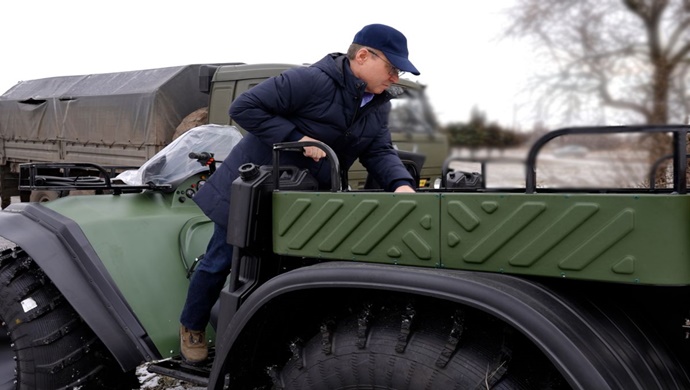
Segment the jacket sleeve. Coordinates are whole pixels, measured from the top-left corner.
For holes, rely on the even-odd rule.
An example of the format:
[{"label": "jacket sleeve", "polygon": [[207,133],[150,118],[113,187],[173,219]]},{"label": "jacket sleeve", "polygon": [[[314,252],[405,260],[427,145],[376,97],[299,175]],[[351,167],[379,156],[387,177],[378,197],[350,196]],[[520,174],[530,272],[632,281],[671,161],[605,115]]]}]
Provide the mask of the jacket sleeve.
[{"label": "jacket sleeve", "polygon": [[[390,132],[387,126],[387,121],[383,120],[383,125],[379,130],[378,136],[374,137],[374,140],[364,153],[360,157],[360,161],[370,174],[375,178],[378,183],[382,183],[382,188],[387,191],[395,191],[399,186],[408,185],[415,189],[417,186],[412,176],[404,166],[392,144]],[[388,117],[390,105],[386,108],[382,108],[379,114],[384,118]]]},{"label": "jacket sleeve", "polygon": [[270,146],[275,143],[298,140],[303,136],[292,122],[287,119],[296,110],[299,103],[307,100],[309,90],[303,86],[308,84],[303,81],[305,77],[302,73],[306,69],[290,69],[277,76],[268,79],[241,94],[232,104],[229,110],[230,117],[244,129],[256,136],[264,143]]}]

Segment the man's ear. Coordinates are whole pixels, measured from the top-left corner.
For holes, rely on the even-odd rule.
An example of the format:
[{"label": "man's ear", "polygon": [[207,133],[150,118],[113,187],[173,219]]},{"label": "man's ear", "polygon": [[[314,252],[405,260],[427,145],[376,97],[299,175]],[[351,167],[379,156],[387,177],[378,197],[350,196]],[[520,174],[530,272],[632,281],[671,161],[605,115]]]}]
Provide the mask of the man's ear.
[{"label": "man's ear", "polygon": [[361,65],[367,60],[369,56],[369,51],[365,48],[361,48],[356,52],[355,57],[355,61],[360,65]]}]

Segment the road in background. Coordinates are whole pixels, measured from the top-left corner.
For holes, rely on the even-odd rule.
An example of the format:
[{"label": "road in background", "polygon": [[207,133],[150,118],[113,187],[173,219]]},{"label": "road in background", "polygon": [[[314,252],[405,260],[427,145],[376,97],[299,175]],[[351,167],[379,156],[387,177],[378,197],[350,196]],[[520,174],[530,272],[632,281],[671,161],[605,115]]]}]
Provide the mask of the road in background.
[{"label": "road in background", "polygon": [[[564,188],[569,187],[592,188],[635,188],[648,185],[648,166],[646,153],[617,150],[608,150],[604,151],[588,151],[583,154],[560,156],[549,151],[540,152],[536,167],[537,188]],[[454,149],[452,157],[459,159],[450,164],[451,169],[476,173],[481,171],[481,163],[463,160],[485,161],[485,181],[487,188],[525,188],[526,170],[525,163],[528,151],[525,147],[501,151],[497,150],[488,151],[479,150],[472,153],[468,150]]]}]

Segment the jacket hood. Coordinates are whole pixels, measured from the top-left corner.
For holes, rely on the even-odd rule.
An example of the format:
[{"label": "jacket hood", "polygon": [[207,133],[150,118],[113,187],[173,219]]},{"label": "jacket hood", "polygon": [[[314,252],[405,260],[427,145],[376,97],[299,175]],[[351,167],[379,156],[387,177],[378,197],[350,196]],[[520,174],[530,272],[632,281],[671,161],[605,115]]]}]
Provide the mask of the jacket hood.
[{"label": "jacket hood", "polygon": [[[363,81],[356,78],[349,68],[349,62],[346,55],[342,53],[330,53],[317,62],[311,65],[321,70],[334,80],[341,88],[347,85],[347,80],[356,80],[358,81],[357,85],[364,84]],[[351,77],[347,77],[348,73]]]},{"label": "jacket hood", "polygon": [[[345,88],[349,91],[353,92],[356,96],[360,96],[364,92],[366,85],[364,81],[356,77],[350,68],[349,61],[346,54],[335,52],[337,53],[331,53],[312,65],[313,66],[321,70],[334,80],[340,87]],[[384,98],[387,101],[394,97],[390,91],[385,91],[380,94],[380,98]]]}]

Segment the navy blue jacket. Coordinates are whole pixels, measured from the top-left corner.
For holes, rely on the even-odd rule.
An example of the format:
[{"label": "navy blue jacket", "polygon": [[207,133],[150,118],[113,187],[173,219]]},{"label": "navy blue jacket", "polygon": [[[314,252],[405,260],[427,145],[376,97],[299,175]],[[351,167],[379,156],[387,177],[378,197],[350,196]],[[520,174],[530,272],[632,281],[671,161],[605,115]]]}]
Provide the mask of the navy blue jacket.
[{"label": "navy blue jacket", "polygon": [[[416,186],[414,181],[399,159],[392,145],[390,134],[387,126],[391,95],[387,92],[377,95],[366,106],[359,108],[366,85],[352,73],[346,55],[334,52],[311,66],[293,68],[265,81],[245,92],[234,101],[229,110],[230,117],[248,132],[193,199],[209,218],[218,224],[227,228],[231,184],[238,176],[238,167],[249,162],[259,165],[272,164],[272,144],[299,140],[305,135],[325,143],[333,149],[339,160],[341,169],[349,169],[358,158],[367,171],[389,192],[402,185]],[[330,166],[327,158],[316,162],[296,152],[283,152],[280,163],[309,169],[323,187],[330,187]]]}]

